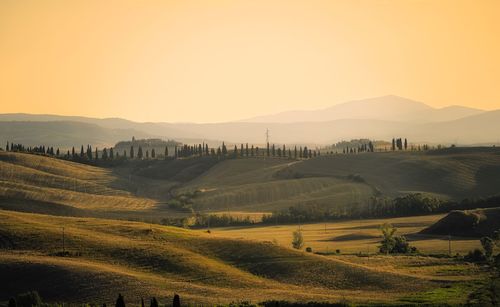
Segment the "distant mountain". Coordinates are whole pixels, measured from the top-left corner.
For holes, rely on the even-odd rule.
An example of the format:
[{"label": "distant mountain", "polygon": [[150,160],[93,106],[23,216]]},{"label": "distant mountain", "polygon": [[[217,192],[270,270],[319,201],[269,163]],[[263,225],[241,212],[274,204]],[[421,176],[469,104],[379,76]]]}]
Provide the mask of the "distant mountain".
[{"label": "distant mountain", "polygon": [[102,127],[97,125],[73,121],[52,121],[44,122],[22,121],[14,121],[8,122],[4,121],[0,121],[0,147],[4,148],[7,141],[22,144],[29,146],[34,146],[41,145],[65,148],[77,147],[89,144],[100,147],[110,146],[121,140],[127,140],[134,136],[138,138],[147,138],[152,136],[148,134],[134,129],[113,129]]},{"label": "distant mountain", "polygon": [[445,121],[457,119],[481,113],[482,110],[458,106],[447,107],[440,109],[436,109],[429,106],[424,103],[393,95],[346,102],[324,109],[309,111],[294,111],[284,112],[276,114],[257,117],[241,121],[245,122],[274,123],[315,122],[329,121],[341,119],[369,119],[393,121],[406,122],[422,122],[420,123]]},{"label": "distant mountain", "polygon": [[[261,147],[265,142],[265,130],[270,129],[270,141],[276,143],[319,145],[357,138],[367,138],[383,140],[389,140],[395,137],[406,137],[412,142],[424,142],[448,144],[455,143],[464,145],[477,144],[491,144],[500,142],[500,110],[486,111],[457,106],[435,109],[422,103],[395,96],[385,96],[377,98],[350,102],[320,111],[307,111],[299,116],[305,121],[287,122],[299,113],[288,112],[268,118],[278,122],[266,122],[263,117],[252,122],[235,122],[204,124],[184,123],[140,123],[118,118],[101,119],[69,116],[17,114],[0,114],[0,148],[7,140],[31,145],[43,144],[63,147],[67,145],[90,144],[101,146],[109,146],[123,140],[130,140],[132,136],[139,138],[157,137],[165,140],[170,139],[185,143],[198,143],[205,142],[214,147],[224,141],[228,143],[252,143]],[[332,120],[324,120],[331,117],[337,118]]]}]

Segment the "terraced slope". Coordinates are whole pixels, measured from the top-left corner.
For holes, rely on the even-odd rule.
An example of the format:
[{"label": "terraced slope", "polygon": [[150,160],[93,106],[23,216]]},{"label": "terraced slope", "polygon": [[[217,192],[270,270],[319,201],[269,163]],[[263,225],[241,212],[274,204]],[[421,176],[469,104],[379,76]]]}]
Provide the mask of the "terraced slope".
[{"label": "terraced slope", "polygon": [[[34,289],[39,290],[42,296],[51,301],[62,300],[73,302],[110,302],[119,291],[138,301],[140,296],[154,295],[164,298],[178,292],[188,303],[206,303],[227,302],[245,299],[255,301],[270,299],[338,301],[342,296],[347,296],[356,301],[382,301],[429,287],[426,281],[404,275],[383,272],[319,256],[306,254],[270,244],[250,241],[213,238],[209,234],[168,227],[138,223],[89,218],[73,218],[0,211],[0,270],[9,277],[0,279],[0,302],[14,293]],[[55,256],[62,248],[62,226],[65,232],[65,247],[71,256],[65,257]],[[31,274],[19,274],[20,270]],[[51,279],[51,283],[43,282]]]}]

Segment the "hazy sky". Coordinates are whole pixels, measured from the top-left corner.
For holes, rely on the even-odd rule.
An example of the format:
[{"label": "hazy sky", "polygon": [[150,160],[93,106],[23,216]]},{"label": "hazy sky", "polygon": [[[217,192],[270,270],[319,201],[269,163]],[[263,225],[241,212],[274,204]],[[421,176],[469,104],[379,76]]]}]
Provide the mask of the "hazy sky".
[{"label": "hazy sky", "polygon": [[205,122],[226,121],[294,109],[317,109],[349,100],[394,94],[422,101],[436,107],[458,104],[487,109],[500,109],[500,1],[418,0],[274,1],[270,0],[228,1],[135,1],[1,0],[0,5],[0,112],[48,113],[102,117],[121,117],[141,121],[176,121]]}]

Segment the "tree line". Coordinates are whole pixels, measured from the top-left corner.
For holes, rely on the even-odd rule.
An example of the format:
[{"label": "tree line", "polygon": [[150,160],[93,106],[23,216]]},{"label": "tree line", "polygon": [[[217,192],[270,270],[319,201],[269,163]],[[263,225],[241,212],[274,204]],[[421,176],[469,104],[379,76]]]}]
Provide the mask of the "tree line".
[{"label": "tree line", "polygon": [[500,202],[500,196],[492,196],[487,198],[465,199],[461,201],[443,200],[419,193],[414,193],[403,196],[394,198],[380,197],[372,197],[367,204],[352,205],[332,208],[315,204],[302,205],[292,206],[284,210],[274,212],[263,216],[262,223],[267,224],[290,224],[306,222],[319,222],[327,220],[352,219],[365,218],[375,218],[398,217],[445,213],[455,210],[466,210],[478,208],[488,208],[497,207]]}]

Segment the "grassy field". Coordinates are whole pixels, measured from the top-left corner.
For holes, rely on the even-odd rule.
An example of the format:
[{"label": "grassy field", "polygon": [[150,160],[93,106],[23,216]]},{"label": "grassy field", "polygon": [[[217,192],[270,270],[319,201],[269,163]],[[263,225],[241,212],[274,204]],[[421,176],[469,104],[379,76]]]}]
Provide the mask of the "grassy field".
[{"label": "grassy field", "polygon": [[[180,294],[187,303],[226,303],[239,300],[250,300],[255,302],[271,299],[330,301],[338,301],[344,298],[357,302],[371,302],[394,301],[440,285],[441,281],[392,271],[384,271],[343,259],[310,254],[263,242],[228,239],[216,235],[170,227],[129,222],[89,218],[73,218],[0,211],[0,267],[4,275],[0,289],[0,300],[5,300],[12,294],[36,288],[47,300],[63,300],[75,302],[110,302],[118,292],[126,293],[138,302],[140,296],[154,295],[163,298],[171,296],[175,292]],[[68,257],[55,256],[62,250],[62,226],[65,232],[65,248],[69,253]],[[30,273],[17,274],[21,271]]]},{"label": "grassy field", "polygon": [[[327,253],[332,253],[339,249],[341,253],[354,254],[360,253],[373,254],[378,251],[377,247],[380,241],[380,225],[384,223],[390,223],[398,229],[398,234],[407,236],[408,240],[423,253],[430,254],[448,254],[449,241],[447,235],[424,235],[419,232],[441,219],[444,215],[424,216],[382,219],[370,219],[307,224],[300,225],[304,238],[304,247],[310,247],[315,251]],[[280,246],[291,247],[292,233],[299,228],[299,225],[277,225],[275,226],[240,227],[216,228],[212,230],[213,236],[237,239],[243,239],[260,241],[277,242]],[[459,253],[463,255],[472,249],[481,247],[478,238],[451,236],[452,254]]]}]

